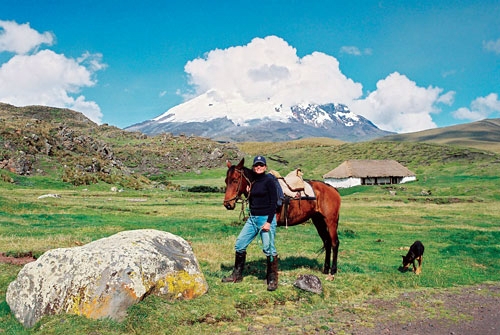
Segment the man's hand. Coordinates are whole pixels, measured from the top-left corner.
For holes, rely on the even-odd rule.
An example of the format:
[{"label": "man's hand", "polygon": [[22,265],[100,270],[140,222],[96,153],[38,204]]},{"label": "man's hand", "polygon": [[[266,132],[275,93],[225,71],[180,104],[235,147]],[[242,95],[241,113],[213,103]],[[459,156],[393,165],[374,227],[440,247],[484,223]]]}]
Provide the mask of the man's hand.
[{"label": "man's hand", "polygon": [[270,230],[271,224],[268,222],[266,222],[262,227],[262,231],[267,232]]}]

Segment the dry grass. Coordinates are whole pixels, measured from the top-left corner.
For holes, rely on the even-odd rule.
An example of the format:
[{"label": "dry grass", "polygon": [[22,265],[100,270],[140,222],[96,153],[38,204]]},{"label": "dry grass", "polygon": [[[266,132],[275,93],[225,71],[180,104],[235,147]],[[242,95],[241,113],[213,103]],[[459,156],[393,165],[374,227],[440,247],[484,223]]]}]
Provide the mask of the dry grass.
[{"label": "dry grass", "polygon": [[241,151],[253,156],[261,154],[262,155],[267,155],[277,153],[286,150],[305,148],[323,147],[330,146],[335,146],[345,143],[339,140],[328,138],[306,138],[298,140],[282,142],[250,142],[238,143],[237,146]]},{"label": "dry grass", "polygon": [[488,150],[493,152],[500,153],[500,119],[488,119],[475,122],[447,127],[431,129],[413,133],[392,135],[383,138],[380,140],[389,141],[422,142],[433,143],[443,145],[450,145],[464,148],[465,147],[475,148],[481,150]]}]

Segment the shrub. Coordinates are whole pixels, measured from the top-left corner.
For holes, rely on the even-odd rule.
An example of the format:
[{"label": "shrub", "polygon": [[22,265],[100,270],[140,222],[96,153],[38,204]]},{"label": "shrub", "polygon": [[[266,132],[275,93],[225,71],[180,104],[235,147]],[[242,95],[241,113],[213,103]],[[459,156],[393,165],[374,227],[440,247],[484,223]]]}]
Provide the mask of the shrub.
[{"label": "shrub", "polygon": [[188,188],[188,192],[199,193],[224,193],[224,189],[223,189],[219,187],[215,187],[202,185],[197,185],[199,186],[195,186]]}]

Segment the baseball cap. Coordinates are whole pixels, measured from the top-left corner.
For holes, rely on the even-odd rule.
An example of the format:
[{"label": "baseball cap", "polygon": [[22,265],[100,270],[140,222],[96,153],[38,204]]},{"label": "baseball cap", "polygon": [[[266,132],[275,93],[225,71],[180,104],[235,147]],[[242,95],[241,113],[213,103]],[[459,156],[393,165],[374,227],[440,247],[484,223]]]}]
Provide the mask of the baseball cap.
[{"label": "baseball cap", "polygon": [[253,165],[255,166],[256,164],[261,163],[265,165],[267,165],[265,157],[261,156],[256,156],[253,161]]}]

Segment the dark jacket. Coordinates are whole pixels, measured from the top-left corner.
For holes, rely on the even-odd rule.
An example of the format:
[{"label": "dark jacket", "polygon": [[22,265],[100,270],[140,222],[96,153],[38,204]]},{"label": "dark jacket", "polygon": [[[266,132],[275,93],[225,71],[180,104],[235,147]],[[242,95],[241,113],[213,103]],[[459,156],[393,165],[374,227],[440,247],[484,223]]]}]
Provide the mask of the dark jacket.
[{"label": "dark jacket", "polygon": [[251,189],[249,199],[249,206],[251,215],[260,216],[268,216],[267,222],[272,222],[273,218],[276,213],[277,203],[277,195],[276,186],[272,176],[265,173],[258,175],[256,173],[256,178],[253,183]]}]

